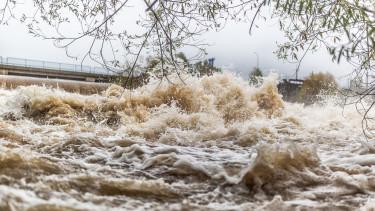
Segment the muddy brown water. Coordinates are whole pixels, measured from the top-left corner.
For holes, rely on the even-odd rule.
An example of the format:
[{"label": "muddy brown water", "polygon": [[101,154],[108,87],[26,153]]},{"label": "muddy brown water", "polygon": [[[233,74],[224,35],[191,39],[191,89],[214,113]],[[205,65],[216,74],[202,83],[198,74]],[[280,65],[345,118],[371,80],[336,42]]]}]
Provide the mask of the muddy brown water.
[{"label": "muddy brown water", "polygon": [[276,89],[275,79],[270,76],[260,88],[249,87],[246,81],[229,74],[219,74],[209,77],[197,78],[186,78],[184,84],[176,80],[174,84],[151,80],[149,84],[132,91],[113,86],[98,94],[85,95],[39,86],[20,86],[14,90],[0,89],[0,210],[194,210],[374,210],[375,176],[374,172],[375,158],[374,149],[370,142],[365,141],[361,131],[361,117],[354,108],[346,107],[344,112],[334,101],[321,105],[305,106],[283,102]]},{"label": "muddy brown water", "polygon": [[58,88],[64,90],[68,92],[78,93],[86,95],[89,94],[96,94],[106,90],[112,84],[106,83],[99,83],[80,81],[69,80],[55,79],[51,79],[39,78],[19,76],[0,75],[0,87],[8,89],[14,89],[20,86],[29,86],[34,85],[43,86],[51,88]]}]

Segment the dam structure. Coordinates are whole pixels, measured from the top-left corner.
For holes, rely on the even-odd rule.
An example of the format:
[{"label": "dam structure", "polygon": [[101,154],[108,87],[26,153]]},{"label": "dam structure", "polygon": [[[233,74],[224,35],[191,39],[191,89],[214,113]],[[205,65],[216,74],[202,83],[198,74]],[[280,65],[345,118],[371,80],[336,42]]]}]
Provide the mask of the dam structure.
[{"label": "dam structure", "polygon": [[18,76],[22,76],[38,78],[59,79],[71,80],[76,81],[97,82],[106,83],[110,82],[111,76],[116,75],[116,72],[100,67],[95,67],[83,65],[79,65],[64,63],[36,60],[20,58],[6,57],[0,57],[0,75]]}]

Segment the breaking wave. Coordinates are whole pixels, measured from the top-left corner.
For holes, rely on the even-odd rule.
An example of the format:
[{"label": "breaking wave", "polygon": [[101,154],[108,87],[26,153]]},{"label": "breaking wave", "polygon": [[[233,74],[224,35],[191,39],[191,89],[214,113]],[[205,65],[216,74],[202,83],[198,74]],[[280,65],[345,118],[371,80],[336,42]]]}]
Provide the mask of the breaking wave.
[{"label": "breaking wave", "polygon": [[352,107],[346,107],[345,111],[334,102],[329,100],[323,105],[306,106],[284,102],[277,90],[277,77],[272,75],[266,78],[260,87],[251,87],[245,80],[228,73],[200,78],[182,76],[183,80],[176,76],[166,81],[152,80],[147,84],[132,91],[113,85],[101,94],[84,95],[38,86],[26,86],[11,90],[0,89],[0,209],[5,210],[115,210],[119,209],[218,210],[305,210],[330,210],[372,209],[375,186],[375,176],[373,170],[375,163],[374,147],[363,139],[361,132],[361,117]]}]

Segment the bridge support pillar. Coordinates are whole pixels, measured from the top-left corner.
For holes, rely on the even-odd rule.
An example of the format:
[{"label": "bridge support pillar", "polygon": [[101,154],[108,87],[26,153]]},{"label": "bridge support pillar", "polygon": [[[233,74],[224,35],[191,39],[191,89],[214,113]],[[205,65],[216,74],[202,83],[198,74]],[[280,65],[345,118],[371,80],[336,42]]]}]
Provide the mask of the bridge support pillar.
[{"label": "bridge support pillar", "polygon": [[85,81],[86,80],[88,82],[95,82],[95,78],[91,77],[86,77]]},{"label": "bridge support pillar", "polygon": [[2,69],[0,69],[0,75],[8,75],[8,70]]}]

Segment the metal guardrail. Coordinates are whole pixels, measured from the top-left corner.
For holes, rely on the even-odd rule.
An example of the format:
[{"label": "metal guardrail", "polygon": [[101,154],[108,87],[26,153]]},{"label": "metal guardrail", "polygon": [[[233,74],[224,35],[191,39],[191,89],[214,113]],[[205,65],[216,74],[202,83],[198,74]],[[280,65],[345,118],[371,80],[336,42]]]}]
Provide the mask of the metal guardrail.
[{"label": "metal guardrail", "polygon": [[44,70],[65,71],[74,72],[78,72],[96,74],[109,75],[113,75],[116,73],[114,72],[109,70],[101,67],[95,67],[83,65],[79,65],[64,63],[52,62],[48,61],[36,60],[19,58],[9,57],[3,58],[5,57],[0,56],[0,64],[5,65],[21,67],[36,68]]}]

